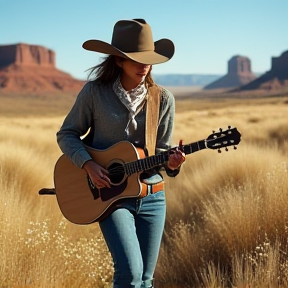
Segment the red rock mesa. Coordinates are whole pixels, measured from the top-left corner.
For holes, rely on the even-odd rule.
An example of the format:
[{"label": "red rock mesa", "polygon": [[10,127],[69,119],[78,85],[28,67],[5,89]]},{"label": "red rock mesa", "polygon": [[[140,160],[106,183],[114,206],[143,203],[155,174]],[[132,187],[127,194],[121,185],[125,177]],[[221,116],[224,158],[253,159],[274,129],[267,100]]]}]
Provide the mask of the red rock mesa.
[{"label": "red rock mesa", "polygon": [[20,43],[21,44],[5,45],[0,45],[0,91],[15,92],[35,92],[39,93],[44,92],[50,92],[59,91],[66,92],[79,91],[83,85],[84,81],[79,80],[64,72],[57,69],[55,63],[55,52],[39,45],[31,45]]},{"label": "red rock mesa", "polygon": [[272,61],[271,69],[267,72],[258,78],[251,82],[239,88],[238,90],[249,90],[260,89],[271,90],[285,88],[285,90],[288,86],[288,50],[287,50],[278,57],[272,57],[271,63]]},{"label": "red rock mesa", "polygon": [[228,62],[228,73],[224,76],[210,84],[204,87],[204,89],[232,88],[237,87],[247,84],[256,78],[256,76],[252,73],[251,68],[251,62],[249,58],[242,56],[237,55],[239,56],[233,56]]}]

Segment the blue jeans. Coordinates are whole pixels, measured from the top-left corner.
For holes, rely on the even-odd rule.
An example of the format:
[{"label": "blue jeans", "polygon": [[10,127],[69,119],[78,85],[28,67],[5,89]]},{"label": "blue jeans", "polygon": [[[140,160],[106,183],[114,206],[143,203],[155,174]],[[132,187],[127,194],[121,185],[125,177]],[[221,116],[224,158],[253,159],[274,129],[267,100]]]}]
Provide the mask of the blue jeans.
[{"label": "blue jeans", "polygon": [[112,256],[114,264],[114,288],[153,288],[153,276],[157,261],[164,227],[166,211],[165,191],[160,191],[140,199],[126,199],[119,202],[121,207],[115,211],[105,219],[99,223],[102,232]]}]

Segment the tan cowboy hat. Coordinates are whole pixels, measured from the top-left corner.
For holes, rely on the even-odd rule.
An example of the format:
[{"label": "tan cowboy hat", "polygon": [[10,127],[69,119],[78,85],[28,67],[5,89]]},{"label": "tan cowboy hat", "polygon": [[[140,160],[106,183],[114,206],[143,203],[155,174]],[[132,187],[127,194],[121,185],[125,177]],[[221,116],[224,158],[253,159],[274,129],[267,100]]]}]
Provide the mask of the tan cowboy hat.
[{"label": "tan cowboy hat", "polygon": [[111,44],[98,40],[89,40],[83,43],[82,47],[87,50],[118,56],[134,60],[134,61],[145,64],[157,64],[165,62],[171,59],[174,53],[174,45],[172,41],[168,39],[161,39],[155,42],[153,40],[151,27],[146,22],[144,19],[135,19],[131,20],[119,20],[114,26]]}]

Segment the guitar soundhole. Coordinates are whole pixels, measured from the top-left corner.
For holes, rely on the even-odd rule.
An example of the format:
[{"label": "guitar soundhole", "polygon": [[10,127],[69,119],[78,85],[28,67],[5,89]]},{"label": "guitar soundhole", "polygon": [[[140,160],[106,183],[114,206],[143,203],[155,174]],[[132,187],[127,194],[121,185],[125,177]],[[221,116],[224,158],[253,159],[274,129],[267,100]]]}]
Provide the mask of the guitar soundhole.
[{"label": "guitar soundhole", "polygon": [[109,177],[112,183],[111,188],[105,187],[98,189],[93,183],[87,173],[87,179],[88,185],[92,194],[94,198],[94,200],[96,200],[100,197],[101,201],[107,201],[117,196],[118,196],[126,189],[127,185],[127,179],[123,179],[126,177],[125,176],[124,168],[122,164],[117,162],[112,164],[106,169],[109,171]]},{"label": "guitar soundhole", "polygon": [[125,176],[124,168],[122,164],[117,162],[112,164],[106,169],[109,171],[109,177],[111,181],[113,184],[117,184],[122,182]]}]

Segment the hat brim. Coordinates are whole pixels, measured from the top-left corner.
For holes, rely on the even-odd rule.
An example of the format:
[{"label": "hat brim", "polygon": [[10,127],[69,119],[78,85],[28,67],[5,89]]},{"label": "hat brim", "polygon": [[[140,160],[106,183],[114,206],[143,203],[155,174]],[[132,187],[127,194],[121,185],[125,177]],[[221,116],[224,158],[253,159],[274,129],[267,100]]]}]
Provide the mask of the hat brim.
[{"label": "hat brim", "polygon": [[155,42],[154,41],[155,50],[153,51],[128,52],[123,52],[110,44],[100,40],[89,40],[84,42],[82,46],[84,49],[105,54],[113,55],[130,59],[139,63],[146,64],[150,65],[163,63],[169,60],[173,57],[175,49],[172,41],[168,39],[161,39]]}]

